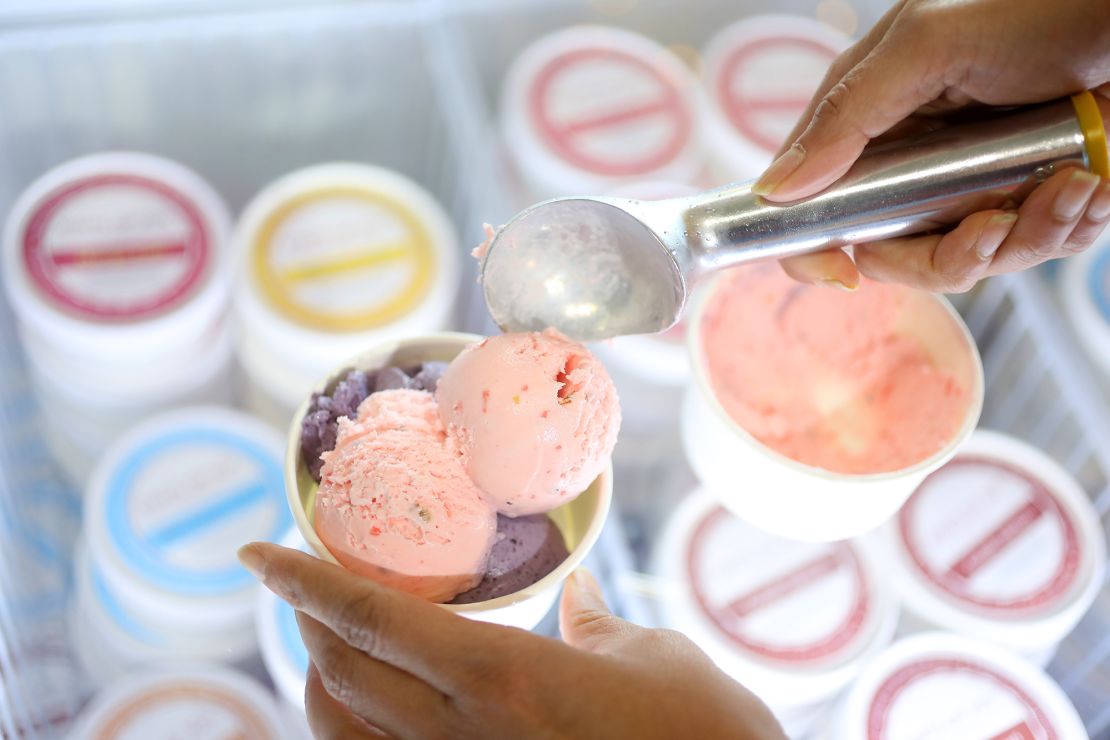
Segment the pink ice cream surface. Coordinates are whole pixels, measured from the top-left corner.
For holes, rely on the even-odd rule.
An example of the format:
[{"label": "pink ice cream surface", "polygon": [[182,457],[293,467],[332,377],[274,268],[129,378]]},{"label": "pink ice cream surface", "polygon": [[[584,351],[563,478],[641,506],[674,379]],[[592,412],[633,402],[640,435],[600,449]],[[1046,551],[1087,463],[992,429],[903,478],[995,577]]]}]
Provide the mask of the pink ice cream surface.
[{"label": "pink ice cream surface", "polygon": [[848,293],[798,284],[785,276],[776,264],[731,270],[713,292],[702,319],[701,334],[704,360],[715,396],[732,419],[763,444],[801,463],[844,474],[880,473],[909,467],[938,453],[959,433],[969,411],[975,379],[972,352],[959,325],[938,300],[928,294],[864,279],[858,292]]},{"label": "pink ice cream surface", "polygon": [[469,474],[490,503],[502,514],[517,516],[545,512],[576,498],[604,470],[616,442],[621,417],[617,392],[603,365],[585,348],[551,329],[541,332],[495,336],[465,348],[443,373],[436,394],[441,416]]},{"label": "pink ice cream surface", "polygon": [[483,242],[471,251],[471,256],[480,262],[484,259],[495,235],[496,231],[489,223],[484,223],[483,228],[486,238]]},{"label": "pink ice cream surface", "polygon": [[325,545],[341,564],[353,572],[432,601],[445,602],[481,581],[496,533],[496,514],[467,474],[456,452],[448,449],[446,432],[437,411],[434,395],[425,391],[401,389],[374,393],[359,405],[357,419],[340,418],[335,449],[321,454],[324,461],[315,507],[315,529]]}]

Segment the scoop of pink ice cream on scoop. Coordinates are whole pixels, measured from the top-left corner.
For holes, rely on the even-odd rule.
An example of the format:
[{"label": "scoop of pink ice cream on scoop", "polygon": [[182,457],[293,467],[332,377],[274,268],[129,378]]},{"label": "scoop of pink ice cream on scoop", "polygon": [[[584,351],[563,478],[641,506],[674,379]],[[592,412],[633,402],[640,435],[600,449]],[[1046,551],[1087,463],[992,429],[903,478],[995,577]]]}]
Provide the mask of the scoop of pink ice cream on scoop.
[{"label": "scoop of pink ice cream on scoop", "polygon": [[580,495],[604,469],[616,443],[621,417],[616,389],[605,368],[586,348],[551,329],[541,332],[494,336],[468,347],[451,363],[440,379],[436,394],[440,414],[470,476],[492,505],[503,514],[515,517],[548,511]]},{"label": "scoop of pink ice cream on scoop", "polygon": [[480,582],[496,535],[496,514],[466,472],[458,455],[446,445],[446,433],[431,392],[400,389],[377,392],[360,404],[357,419],[340,418],[335,449],[322,453],[323,465],[315,505],[315,529],[328,550],[348,569],[384,584],[436,602],[446,602]]}]

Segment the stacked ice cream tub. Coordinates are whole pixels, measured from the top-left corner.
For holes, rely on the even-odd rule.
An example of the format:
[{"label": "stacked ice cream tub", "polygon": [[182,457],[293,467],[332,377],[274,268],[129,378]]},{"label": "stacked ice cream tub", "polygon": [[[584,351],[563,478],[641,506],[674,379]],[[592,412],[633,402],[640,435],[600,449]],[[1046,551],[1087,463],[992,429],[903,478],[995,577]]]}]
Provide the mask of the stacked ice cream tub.
[{"label": "stacked ice cream tub", "polygon": [[125,429],[150,415],[185,403],[231,402],[229,374],[233,345],[227,311],[232,288],[228,244],[230,220],[226,207],[208,184],[180,164],[147,154],[105,153],[73,160],[43,175],[23,192],[7,218],[3,240],[3,278],[28,363],[29,376],[41,413],[44,437],[56,459],[75,484],[81,486],[99,457]]},{"label": "stacked ice cream tub", "polygon": [[[605,26],[574,26],[537,39],[516,57],[502,84],[500,97],[501,129],[504,146],[527,195],[519,205],[555,196],[608,193],[625,185],[659,181],[706,187],[757,177],[769,163],[805,109],[833,59],[850,44],[843,32],[808,17],[789,15],[751,16],[719,31],[692,60],[636,32]],[[691,65],[700,67],[700,78]]]}]

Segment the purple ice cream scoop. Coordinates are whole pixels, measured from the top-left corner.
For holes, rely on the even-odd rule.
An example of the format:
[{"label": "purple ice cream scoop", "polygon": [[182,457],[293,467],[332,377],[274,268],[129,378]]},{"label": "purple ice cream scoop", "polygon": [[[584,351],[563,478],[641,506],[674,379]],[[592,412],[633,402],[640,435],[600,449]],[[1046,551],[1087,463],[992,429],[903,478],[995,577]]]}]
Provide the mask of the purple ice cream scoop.
[{"label": "purple ice cream scoop", "polygon": [[552,520],[544,513],[514,518],[501,515],[497,517],[498,530],[484,577],[477,586],[459,595],[450,604],[466,604],[489,600],[518,591],[531,585],[550,573],[568,557],[569,553],[561,532]]}]

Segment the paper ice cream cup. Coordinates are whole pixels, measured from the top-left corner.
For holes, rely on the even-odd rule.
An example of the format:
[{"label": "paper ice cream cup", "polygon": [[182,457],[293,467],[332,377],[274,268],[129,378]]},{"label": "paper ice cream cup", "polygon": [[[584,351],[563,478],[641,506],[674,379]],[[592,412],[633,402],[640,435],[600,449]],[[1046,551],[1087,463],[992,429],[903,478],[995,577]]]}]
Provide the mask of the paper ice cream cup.
[{"label": "paper ice cream cup", "polygon": [[977,425],[983,403],[984,383],[981,360],[974,341],[962,319],[948,301],[939,296],[928,296],[942,307],[958,331],[971,363],[969,397],[963,422],[949,441],[933,455],[901,469],[874,474],[848,474],[833,472],[796,461],[762,443],[729,416],[713,389],[702,347],[703,317],[722,281],[718,278],[695,297],[687,339],[695,381],[684,398],[681,419],[682,440],[687,458],[701,483],[738,517],[775,535],[798,540],[831,541],[855,537],[876,528],[896,512],[927,475],[952,458]]},{"label": "paper ice cream cup", "polygon": [[699,118],[704,104],[697,80],[677,56],[653,40],[631,31],[603,26],[578,26],[554,32],[537,40],[521,52],[506,75],[501,94],[501,127],[506,147],[535,199],[586,192],[605,192],[622,183],[655,179],[689,181],[699,173],[703,162]]},{"label": "paper ice cream cup", "polygon": [[[562,583],[582,562],[599,537],[610,507],[612,496],[612,467],[610,463],[587,489],[572,501],[547,513],[563,534],[569,555],[558,567],[533,584],[516,592],[486,601],[464,604],[442,604],[443,608],[473,619],[528,629],[532,629],[553,606]],[[434,361],[450,362],[467,346],[484,338],[478,335],[462,333],[438,333],[380,344],[341,365],[313,390],[322,393],[330,392],[341,378],[352,370],[374,370],[391,365],[405,366]],[[309,395],[295,413],[290,429],[285,461],[286,491],[295,522],[306,543],[325,561],[340,564],[321,540],[312,523],[318,484],[314,481],[301,451],[301,427],[311,399]]]}]

